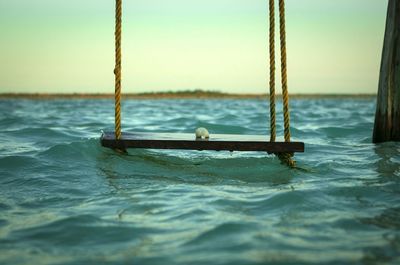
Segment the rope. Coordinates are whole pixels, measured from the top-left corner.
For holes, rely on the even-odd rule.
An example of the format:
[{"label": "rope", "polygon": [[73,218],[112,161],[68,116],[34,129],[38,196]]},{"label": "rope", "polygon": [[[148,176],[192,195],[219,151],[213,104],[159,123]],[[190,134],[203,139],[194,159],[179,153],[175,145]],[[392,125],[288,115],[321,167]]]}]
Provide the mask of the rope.
[{"label": "rope", "polygon": [[285,142],[290,142],[290,123],[289,100],[288,90],[287,77],[287,63],[286,42],[285,19],[285,4],[284,0],[279,0],[280,25],[280,35],[281,57],[281,68],[282,90],[283,107],[284,119],[284,132]]},{"label": "rope", "polygon": [[[282,95],[283,103],[284,127],[284,134],[285,142],[290,142],[290,122],[289,99],[287,79],[287,63],[286,40],[286,29],[285,14],[285,4],[284,0],[279,0],[279,9],[280,31],[281,64]],[[276,136],[276,124],[275,101],[275,25],[275,0],[269,0],[269,18],[270,22],[269,41],[270,65],[270,120],[270,141],[274,143]],[[291,167],[295,167],[295,162],[292,158],[294,153],[275,153],[281,162]]]},{"label": "rope", "polygon": [[114,71],[115,79],[115,136],[117,140],[121,139],[121,50],[122,16],[122,0],[116,0],[116,11],[115,16],[116,14],[115,35],[115,67]]},{"label": "rope", "polygon": [[[284,122],[284,134],[285,142],[290,142],[290,118],[289,103],[289,99],[287,79],[287,62],[286,39],[286,29],[285,31],[286,26],[285,17],[285,4],[284,0],[279,0],[280,27],[280,36],[281,58],[281,69],[282,91],[283,108]],[[291,167],[295,167],[295,162],[292,158],[294,153],[285,153],[277,155],[283,164],[284,163]]]},{"label": "rope", "polygon": [[275,0],[269,0],[269,38],[269,44],[270,66],[270,76],[269,74],[270,79],[269,83],[270,89],[270,141],[275,143],[276,133],[276,124],[275,101]]}]

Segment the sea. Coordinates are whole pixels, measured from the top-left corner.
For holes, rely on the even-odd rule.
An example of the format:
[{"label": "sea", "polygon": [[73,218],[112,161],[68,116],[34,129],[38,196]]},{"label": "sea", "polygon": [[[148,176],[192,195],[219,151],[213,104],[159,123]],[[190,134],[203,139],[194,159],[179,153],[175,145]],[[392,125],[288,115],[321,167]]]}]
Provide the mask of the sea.
[{"label": "sea", "polygon": [[[127,155],[100,146],[101,131],[114,130],[114,104],[112,99],[0,99],[0,264],[183,264],[400,264],[400,143],[371,144],[376,101],[374,97],[334,98],[315,97],[311,98],[295,98],[290,101],[292,141],[305,142],[305,153],[295,153],[297,167],[293,169],[284,165],[273,155],[261,152],[231,152],[130,149]],[[196,128],[205,126],[211,134],[259,134],[269,138],[269,106],[266,99],[127,99],[122,101],[122,129],[126,132],[175,132],[194,133]],[[283,140],[282,102],[277,103],[278,140]]]}]

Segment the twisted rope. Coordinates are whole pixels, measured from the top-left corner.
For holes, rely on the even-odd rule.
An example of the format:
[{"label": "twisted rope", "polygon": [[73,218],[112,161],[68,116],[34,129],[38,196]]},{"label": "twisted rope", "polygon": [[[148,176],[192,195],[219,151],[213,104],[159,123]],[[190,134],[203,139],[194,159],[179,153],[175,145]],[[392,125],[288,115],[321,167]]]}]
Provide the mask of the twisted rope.
[{"label": "twisted rope", "polygon": [[[281,69],[282,91],[283,108],[284,122],[284,134],[285,142],[290,142],[290,118],[289,103],[289,99],[287,79],[287,62],[286,39],[286,32],[285,27],[286,29],[285,14],[285,4],[284,0],[279,0],[280,34],[281,60]],[[292,158],[294,153],[282,153],[277,155],[282,163],[286,164],[290,167],[295,167],[295,162]]]},{"label": "twisted rope", "polygon": [[269,77],[270,77],[269,83],[270,91],[270,141],[275,143],[276,135],[276,124],[275,101],[275,0],[269,0],[269,38],[269,43],[270,73]]},{"label": "twisted rope", "polygon": [[[280,37],[281,57],[282,96],[283,100],[284,126],[284,134],[285,142],[290,142],[290,123],[289,100],[287,80],[287,65],[286,42],[285,4],[284,0],[279,0]],[[269,30],[269,44],[270,66],[270,78],[269,82],[270,90],[270,141],[274,143],[276,136],[276,123],[275,100],[275,72],[276,68],[275,55],[275,0],[269,0],[269,21],[270,25]],[[292,158],[294,153],[275,153],[281,162],[291,167],[295,167],[295,162]]]},{"label": "twisted rope", "polygon": [[115,28],[115,67],[114,71],[115,79],[115,136],[117,140],[121,139],[121,50],[122,16],[122,0],[116,0],[116,10],[115,17],[116,15]]},{"label": "twisted rope", "polygon": [[280,35],[281,57],[281,68],[282,90],[283,107],[284,119],[284,134],[285,142],[290,142],[290,122],[289,99],[288,91],[287,76],[287,56],[286,47],[285,14],[285,4],[284,0],[279,0],[280,25]]}]

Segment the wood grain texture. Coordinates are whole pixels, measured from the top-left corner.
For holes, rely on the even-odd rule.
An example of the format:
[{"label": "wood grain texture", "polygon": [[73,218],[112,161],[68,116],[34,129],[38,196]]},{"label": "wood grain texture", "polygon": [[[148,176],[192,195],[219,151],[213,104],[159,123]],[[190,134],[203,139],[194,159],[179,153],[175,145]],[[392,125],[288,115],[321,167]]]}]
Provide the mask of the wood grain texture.
[{"label": "wood grain texture", "polygon": [[400,141],[400,69],[399,65],[400,59],[400,1],[396,0],[389,0],[388,6],[384,45],[382,55],[380,74],[375,121],[373,135],[373,142],[376,143],[390,141]]},{"label": "wood grain texture", "polygon": [[221,134],[211,134],[209,139],[196,139],[194,134],[174,133],[145,133],[141,132],[127,133],[123,133],[121,140],[116,140],[114,132],[103,132],[100,140],[102,145],[102,146],[115,149],[143,148],[150,149],[179,149],[190,150],[241,151],[262,151],[270,153],[281,153],[304,152],[304,143],[300,142],[269,142],[266,136],[262,135],[243,135]]}]

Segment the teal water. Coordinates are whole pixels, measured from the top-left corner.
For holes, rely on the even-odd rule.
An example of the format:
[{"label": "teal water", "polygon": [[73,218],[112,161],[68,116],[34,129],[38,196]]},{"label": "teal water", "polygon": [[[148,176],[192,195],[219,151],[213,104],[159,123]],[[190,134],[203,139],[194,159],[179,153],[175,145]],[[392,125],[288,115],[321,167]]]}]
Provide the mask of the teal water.
[{"label": "teal water", "polygon": [[[293,139],[306,142],[306,152],[295,156],[301,170],[292,170],[280,164],[275,157],[262,153],[132,150],[125,156],[100,147],[99,138],[102,129],[113,129],[113,102],[109,100],[0,100],[0,264],[400,264],[400,144],[392,143],[373,145],[371,141],[375,103],[374,99],[296,99],[291,101]],[[196,127],[206,127],[211,133],[268,134],[268,103],[259,100],[128,100],[123,102],[123,127],[124,131],[193,132]],[[281,127],[277,134],[282,135]]]}]

